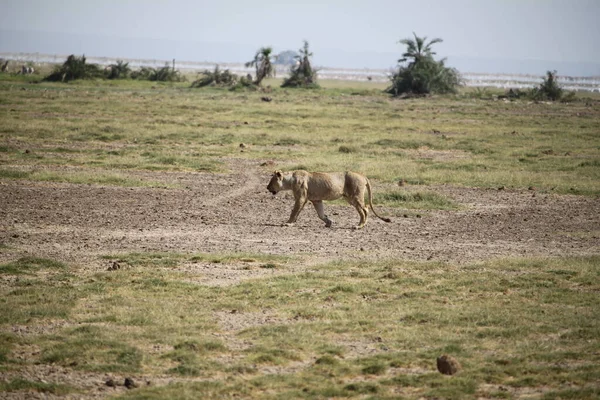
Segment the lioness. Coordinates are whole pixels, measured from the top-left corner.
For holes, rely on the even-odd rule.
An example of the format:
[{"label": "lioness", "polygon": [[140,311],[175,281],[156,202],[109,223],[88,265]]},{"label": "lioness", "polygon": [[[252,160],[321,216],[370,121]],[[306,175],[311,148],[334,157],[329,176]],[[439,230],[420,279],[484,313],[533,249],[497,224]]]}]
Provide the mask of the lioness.
[{"label": "lioness", "polygon": [[274,195],[278,192],[284,190],[292,190],[295,198],[295,203],[288,221],[287,226],[295,223],[299,214],[305,205],[307,201],[311,201],[320,219],[326,223],[326,227],[331,227],[333,221],[324,213],[323,200],[333,200],[343,197],[356,208],[360,216],[360,223],[354,228],[361,229],[367,223],[368,211],[364,203],[365,188],[367,189],[369,204],[375,216],[386,222],[392,222],[389,218],[380,217],[375,211],[372,204],[372,195],[369,180],[364,176],[355,172],[333,173],[308,172],[303,170],[288,172],[275,171],[267,187],[268,191]]}]

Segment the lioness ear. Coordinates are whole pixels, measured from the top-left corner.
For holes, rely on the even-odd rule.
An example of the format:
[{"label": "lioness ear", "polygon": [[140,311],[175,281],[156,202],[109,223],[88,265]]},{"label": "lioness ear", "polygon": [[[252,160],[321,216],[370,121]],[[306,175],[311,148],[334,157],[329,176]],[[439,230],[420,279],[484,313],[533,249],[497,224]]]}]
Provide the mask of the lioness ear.
[{"label": "lioness ear", "polygon": [[275,171],[275,175],[278,177],[282,177],[282,172],[280,171]]}]

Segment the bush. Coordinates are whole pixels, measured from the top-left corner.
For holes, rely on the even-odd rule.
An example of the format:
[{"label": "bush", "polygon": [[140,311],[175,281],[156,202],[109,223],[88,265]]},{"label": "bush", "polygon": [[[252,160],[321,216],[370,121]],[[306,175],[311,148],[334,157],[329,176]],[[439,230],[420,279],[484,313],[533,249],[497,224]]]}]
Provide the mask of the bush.
[{"label": "bush", "polygon": [[291,67],[290,72],[290,76],[284,80],[281,86],[282,87],[320,88],[316,81],[317,81],[317,70],[312,68],[310,61],[310,57],[312,56],[308,48],[309,46],[307,41],[304,41],[304,47],[298,51],[300,54],[296,57],[297,63],[296,65]]},{"label": "bush", "polygon": [[[559,86],[557,79],[557,71],[547,71],[546,77],[545,77],[539,87],[533,89],[531,93],[531,97],[535,100],[541,100],[558,101],[563,99],[564,90]],[[572,101],[575,96],[574,92],[570,92],[567,97],[565,95],[565,101]]]},{"label": "bush", "polygon": [[432,51],[432,45],[443,41],[437,37],[428,42],[426,41],[427,37],[419,37],[413,33],[414,40],[409,38],[401,40],[400,43],[404,44],[408,47],[399,62],[400,64],[409,61],[407,65],[400,65],[397,72],[393,73],[390,77],[392,84],[385,91],[395,96],[407,94],[413,94],[420,95],[432,93],[452,93],[456,92],[458,86],[462,85],[462,79],[459,73],[456,69],[445,66],[445,58],[438,61],[434,59],[435,52]]},{"label": "bush", "polygon": [[[202,76],[192,83],[190,87],[195,88],[209,86],[218,86],[222,87],[227,86],[235,86],[238,82],[238,76],[232,73],[228,70],[221,71],[218,65],[216,65],[214,71],[206,70],[200,74]],[[244,78],[244,84],[251,84],[251,79]]]},{"label": "bush", "polygon": [[61,66],[56,66],[51,74],[43,79],[45,81],[54,81],[67,82],[79,79],[90,79],[103,77],[103,72],[97,64],[87,64],[86,61],[85,54],[81,57],[77,57],[71,54]]},{"label": "bush", "polygon": [[557,78],[557,71],[547,71],[547,75],[539,86],[527,90],[513,89],[512,88],[507,91],[505,97],[511,99],[519,99],[523,98],[536,101],[556,101],[569,102],[574,101],[576,97],[576,93],[572,91],[565,93],[563,89],[558,85]]},{"label": "bush", "polygon": [[398,71],[390,77],[392,84],[385,91],[395,96],[406,94],[418,94],[416,95],[435,93],[456,93],[458,87],[462,84],[461,77],[458,71],[453,68],[449,68],[444,65],[444,60],[436,61],[432,59],[425,59],[418,63],[412,65],[399,67]]},{"label": "bush", "polygon": [[179,70],[175,70],[166,63],[165,66],[161,68],[157,69],[150,67],[141,67],[140,70],[132,72],[131,75],[132,79],[155,81],[166,82],[178,82],[185,81],[185,78],[180,74]]},{"label": "bush", "polygon": [[124,79],[128,78],[131,71],[129,64],[121,60],[117,60],[116,64],[112,64],[105,69],[107,79]]}]

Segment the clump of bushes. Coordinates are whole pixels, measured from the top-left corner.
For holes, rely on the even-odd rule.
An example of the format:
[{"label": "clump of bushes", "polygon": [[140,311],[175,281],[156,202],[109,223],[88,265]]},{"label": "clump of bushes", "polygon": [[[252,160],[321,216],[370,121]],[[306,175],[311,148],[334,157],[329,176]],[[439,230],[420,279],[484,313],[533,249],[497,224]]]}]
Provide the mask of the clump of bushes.
[{"label": "clump of bushes", "polygon": [[82,79],[106,78],[107,79],[124,79],[128,78],[153,81],[163,81],[176,82],[185,81],[185,77],[182,76],[179,71],[166,65],[164,67],[157,69],[149,67],[142,67],[138,70],[132,72],[128,63],[120,60],[104,69],[99,66],[100,65],[87,63],[85,55],[78,57],[74,55],[70,55],[62,65],[55,67],[52,73],[44,78],[44,81],[51,81],[68,82],[73,80]]},{"label": "clump of bushes", "polygon": [[103,78],[103,70],[96,64],[90,64],[86,63],[85,55],[78,57],[74,55],[70,55],[62,65],[55,67],[52,73],[44,78],[43,81],[64,82],[80,79],[86,79]]},{"label": "clump of bushes", "polygon": [[542,83],[538,87],[531,89],[531,99],[543,101],[561,101],[566,102],[574,100],[575,96],[575,91],[568,92],[565,96],[565,93],[558,83],[557,76],[557,71],[547,71],[546,75],[543,79]]},{"label": "clump of bushes", "polygon": [[313,54],[309,50],[309,45],[307,41],[304,41],[304,45],[302,49],[299,50],[299,55],[295,57],[297,61],[296,65],[292,66],[290,72],[290,76],[283,81],[281,87],[302,88],[318,88],[320,87],[317,82],[317,70],[313,68],[310,62],[310,58]]},{"label": "clump of bushes", "polygon": [[436,53],[432,51],[432,45],[443,41],[438,37],[426,43],[427,37],[419,37],[413,33],[414,39],[404,39],[399,42],[407,46],[407,50],[398,61],[401,65],[399,66],[397,71],[390,76],[391,84],[385,91],[395,96],[406,95],[426,95],[432,93],[455,93],[458,87],[462,85],[462,78],[459,72],[454,68],[447,67],[445,64],[445,59],[437,60],[433,57]]},{"label": "clump of bushes", "polygon": [[131,73],[131,78],[133,79],[154,81],[167,82],[178,82],[185,81],[185,77],[182,76],[179,71],[171,67],[166,63],[165,66],[161,68],[157,69],[150,67],[142,67],[138,70]]},{"label": "clump of bushes", "polygon": [[[233,87],[238,83],[239,79],[237,75],[232,73],[228,70],[221,71],[218,65],[216,65],[213,71],[206,70],[200,73],[200,77],[191,84],[191,88],[196,88],[208,86],[229,87]],[[247,79],[248,78],[244,78],[246,84]],[[251,78],[249,83],[251,85]]]},{"label": "clump of bushes", "polygon": [[108,66],[105,70],[107,79],[127,79],[131,71],[128,63],[121,60],[117,60],[117,62]]},{"label": "clump of bushes", "polygon": [[520,89],[509,89],[504,97],[510,99],[524,99],[538,101],[556,101],[569,102],[575,100],[576,95],[574,91],[567,92],[565,93],[564,89],[558,84],[557,73],[556,71],[547,71],[546,75],[539,86],[529,89],[522,90]]}]

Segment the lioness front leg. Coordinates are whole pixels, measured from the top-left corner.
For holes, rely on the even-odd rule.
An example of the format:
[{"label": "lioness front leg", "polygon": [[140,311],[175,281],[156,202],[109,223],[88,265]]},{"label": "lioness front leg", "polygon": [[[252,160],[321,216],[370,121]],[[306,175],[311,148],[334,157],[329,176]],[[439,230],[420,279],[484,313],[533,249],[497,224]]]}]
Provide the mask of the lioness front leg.
[{"label": "lioness front leg", "polygon": [[326,227],[330,228],[333,222],[324,212],[324,207],[323,202],[319,200],[314,200],[316,201],[312,201],[314,207],[320,219],[324,221],[326,223]]},{"label": "lioness front leg", "polygon": [[301,212],[307,201],[307,197],[301,197],[296,199],[295,203],[293,208],[289,219],[286,224],[287,226],[293,225],[296,221],[299,214]]}]

